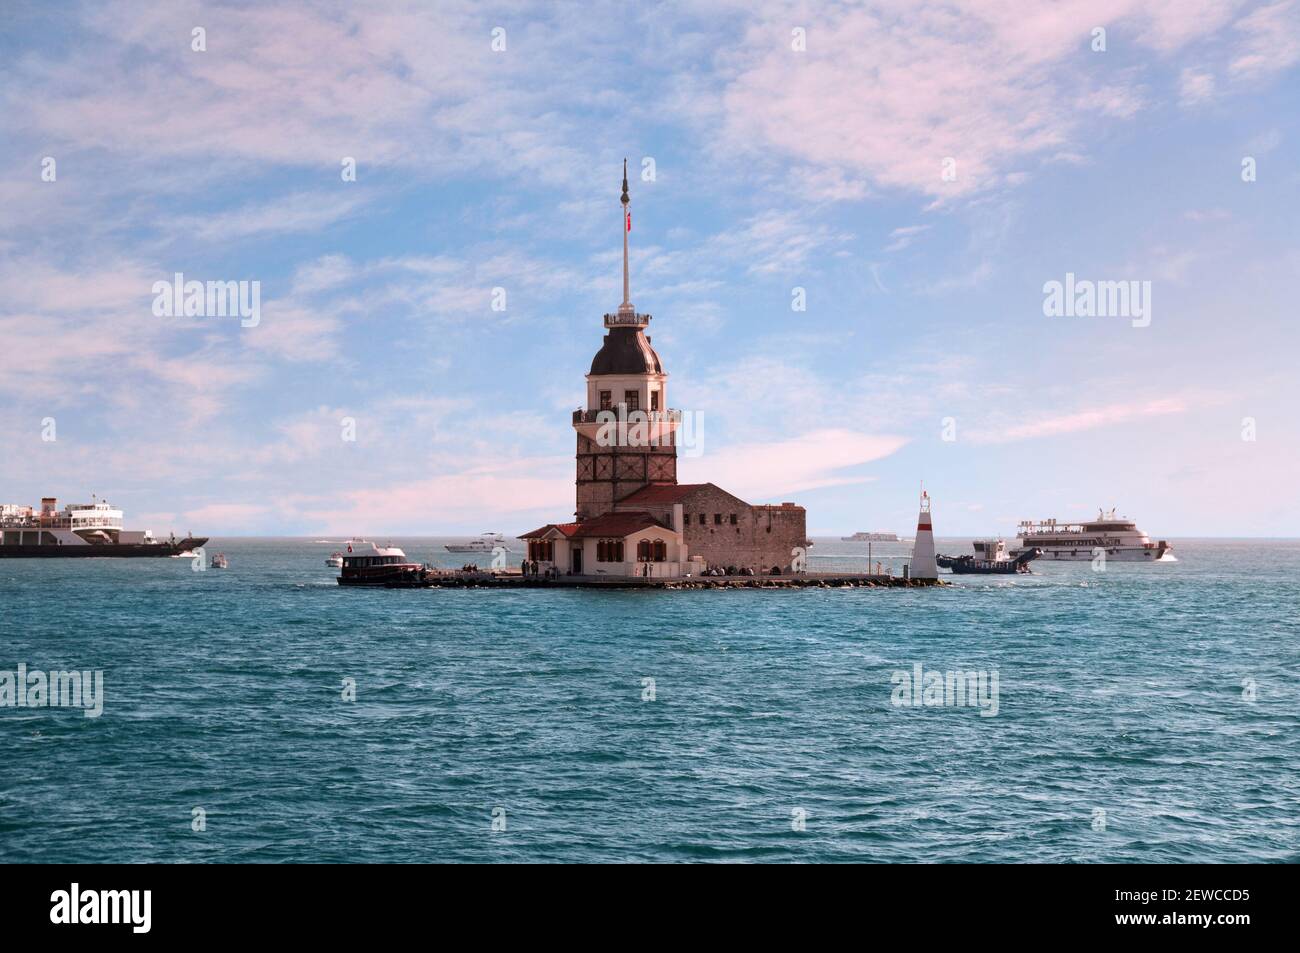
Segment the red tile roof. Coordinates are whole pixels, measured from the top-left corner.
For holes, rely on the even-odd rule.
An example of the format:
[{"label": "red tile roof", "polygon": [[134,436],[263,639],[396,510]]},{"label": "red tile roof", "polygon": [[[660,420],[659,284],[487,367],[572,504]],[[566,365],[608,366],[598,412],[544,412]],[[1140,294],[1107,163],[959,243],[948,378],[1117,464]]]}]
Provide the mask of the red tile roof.
[{"label": "red tile roof", "polygon": [[637,490],[618,501],[617,506],[674,503],[681,502],[693,492],[709,485],[708,483],[692,484],[652,483]]},{"label": "red tile roof", "polygon": [[541,538],[552,530],[556,530],[567,538],[580,538],[603,537],[622,538],[644,529],[652,527],[672,532],[671,528],[663,525],[648,513],[643,512],[612,512],[577,523],[550,524],[516,537],[520,539],[530,539]]},{"label": "red tile roof", "polygon": [[563,524],[548,524],[533,531],[521,535],[515,538],[522,539],[527,539],[540,538],[552,529],[556,530],[566,537],[572,537],[580,524],[575,523],[567,523]]},{"label": "red tile roof", "polygon": [[576,529],[571,535],[575,537],[610,537],[621,538],[650,527],[671,531],[653,518],[648,512],[615,512],[601,515],[576,524]]}]

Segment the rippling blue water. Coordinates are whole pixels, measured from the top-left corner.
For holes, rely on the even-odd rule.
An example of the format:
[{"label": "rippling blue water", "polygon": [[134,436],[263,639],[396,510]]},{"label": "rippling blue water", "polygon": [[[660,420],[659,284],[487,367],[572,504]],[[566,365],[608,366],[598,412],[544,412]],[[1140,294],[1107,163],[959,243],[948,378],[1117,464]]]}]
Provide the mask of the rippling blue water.
[{"label": "rippling blue water", "polygon": [[[1180,562],[1149,565],[1038,564],[1035,577],[961,579],[951,589],[661,592],[340,590],[322,561],[333,547],[308,540],[218,540],[232,568],[193,573],[187,560],[0,560],[0,669],[103,669],[106,700],[100,719],[65,709],[0,708],[0,861],[491,861],[495,860],[1228,861],[1297,860],[1300,787],[1300,542],[1177,541]],[[989,718],[974,708],[892,706],[893,671],[925,668],[998,671],[999,714]],[[864,568],[866,546],[820,539],[812,569]],[[398,540],[412,557],[430,561],[442,546],[431,540]],[[207,831],[191,831],[192,808],[207,810]],[[340,699],[346,677],[356,678],[356,702]],[[656,700],[642,702],[643,678],[655,679]],[[506,831],[492,831],[493,809],[505,809]],[[791,829],[794,810],[806,811],[806,830]],[[942,542],[939,551],[968,551],[967,543]]]}]

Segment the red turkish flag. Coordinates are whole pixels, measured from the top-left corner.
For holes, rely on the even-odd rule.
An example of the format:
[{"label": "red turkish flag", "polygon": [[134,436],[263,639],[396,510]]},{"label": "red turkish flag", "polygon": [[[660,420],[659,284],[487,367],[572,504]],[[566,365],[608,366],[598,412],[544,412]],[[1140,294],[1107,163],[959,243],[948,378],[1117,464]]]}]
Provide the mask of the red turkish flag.
[{"label": "red turkish flag", "polygon": [[631,220],[630,209],[626,214],[626,231],[630,232],[632,227]]}]

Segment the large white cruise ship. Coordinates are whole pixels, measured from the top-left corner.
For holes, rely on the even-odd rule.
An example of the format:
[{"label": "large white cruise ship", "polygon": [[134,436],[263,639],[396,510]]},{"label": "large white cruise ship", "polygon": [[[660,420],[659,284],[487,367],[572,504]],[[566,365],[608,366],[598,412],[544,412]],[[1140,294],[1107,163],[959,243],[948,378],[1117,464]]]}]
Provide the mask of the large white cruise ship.
[{"label": "large white cruise ship", "polygon": [[1041,558],[1046,559],[1087,561],[1093,559],[1098,550],[1104,552],[1107,560],[1152,562],[1164,559],[1173,560],[1172,546],[1164,540],[1153,543],[1146,533],[1138,529],[1132,520],[1117,516],[1114,508],[1108,512],[1099,511],[1096,520],[1080,523],[1058,523],[1055,519],[1038,522],[1023,521],[1019,524],[1017,545],[1013,556],[1031,547],[1041,550]]}]

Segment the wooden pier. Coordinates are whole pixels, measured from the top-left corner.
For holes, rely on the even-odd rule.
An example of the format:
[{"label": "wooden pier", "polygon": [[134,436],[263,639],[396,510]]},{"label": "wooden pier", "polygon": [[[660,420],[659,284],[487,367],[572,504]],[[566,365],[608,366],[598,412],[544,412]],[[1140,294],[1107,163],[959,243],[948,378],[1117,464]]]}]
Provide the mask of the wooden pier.
[{"label": "wooden pier", "polygon": [[912,579],[894,575],[862,573],[804,573],[784,575],[742,576],[700,576],[653,578],[588,575],[564,575],[548,578],[544,576],[524,575],[517,570],[491,571],[444,570],[425,573],[417,579],[387,585],[391,588],[529,588],[658,589],[786,589],[809,588],[908,588],[950,585],[940,580]]}]

